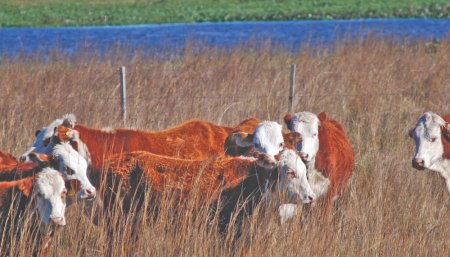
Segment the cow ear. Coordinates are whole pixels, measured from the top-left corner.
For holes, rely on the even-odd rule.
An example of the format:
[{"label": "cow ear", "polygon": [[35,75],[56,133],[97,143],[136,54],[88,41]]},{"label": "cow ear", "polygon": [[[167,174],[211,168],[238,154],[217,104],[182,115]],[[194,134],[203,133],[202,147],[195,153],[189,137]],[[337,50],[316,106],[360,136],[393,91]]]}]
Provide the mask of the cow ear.
[{"label": "cow ear", "polygon": [[262,167],[268,169],[272,169],[276,167],[277,163],[277,161],[272,157],[267,154],[263,153],[255,152],[253,156],[257,159],[256,162],[257,166]]},{"label": "cow ear", "polygon": [[326,113],[324,112],[322,112],[318,114],[318,117],[321,122],[326,121],[328,118]]},{"label": "cow ear", "polygon": [[302,137],[300,133],[296,132],[291,132],[289,133],[284,135],[286,141],[288,141],[294,143],[294,144],[299,143],[302,141]]},{"label": "cow ear", "polygon": [[291,114],[286,114],[284,117],[284,121],[286,125],[289,130],[292,130],[292,120],[293,118]]},{"label": "cow ear", "polygon": [[414,134],[414,129],[410,129],[408,132],[408,136],[412,138],[414,137],[413,132]]},{"label": "cow ear", "polygon": [[21,181],[20,182],[18,185],[18,189],[23,192],[23,195],[27,197],[30,196],[33,185],[32,180],[32,178],[28,178]]},{"label": "cow ear", "polygon": [[75,126],[76,120],[76,116],[73,114],[66,114],[65,116],[64,114],[63,121],[62,125],[68,128],[72,128],[72,130]]},{"label": "cow ear", "polygon": [[60,140],[64,142],[73,139],[77,138],[77,131],[73,129],[65,127],[66,126],[61,125],[57,127],[57,135]]},{"label": "cow ear", "polygon": [[50,161],[49,162],[49,157],[48,155],[34,152],[33,152],[29,154],[29,156],[30,160],[34,162],[35,164],[40,165],[48,165]]},{"label": "cow ear", "polygon": [[232,134],[232,141],[234,141],[238,146],[243,147],[250,147],[254,146],[253,141],[253,134],[251,134],[244,132],[236,132]]}]

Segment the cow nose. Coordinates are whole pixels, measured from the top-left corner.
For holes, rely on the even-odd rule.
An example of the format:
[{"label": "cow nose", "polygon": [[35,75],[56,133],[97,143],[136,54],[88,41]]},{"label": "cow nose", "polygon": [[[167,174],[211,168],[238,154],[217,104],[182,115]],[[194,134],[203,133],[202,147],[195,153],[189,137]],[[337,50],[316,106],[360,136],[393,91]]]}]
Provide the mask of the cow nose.
[{"label": "cow nose", "polygon": [[19,162],[23,162],[21,163],[26,162],[27,158],[27,156],[22,156],[19,158]]},{"label": "cow nose", "polygon": [[309,155],[306,153],[301,152],[299,155],[300,155],[301,159],[306,160],[308,159]]},{"label": "cow nose", "polygon": [[51,220],[52,223],[56,225],[63,226],[65,225],[65,219],[62,217],[52,217]]},{"label": "cow nose", "polygon": [[412,160],[414,161],[413,162],[412,166],[415,168],[419,169],[423,169],[424,167],[424,161],[423,159],[416,158]]},{"label": "cow nose", "polygon": [[86,189],[86,193],[89,199],[94,198],[96,195],[96,189],[94,188],[89,188],[91,189]]}]

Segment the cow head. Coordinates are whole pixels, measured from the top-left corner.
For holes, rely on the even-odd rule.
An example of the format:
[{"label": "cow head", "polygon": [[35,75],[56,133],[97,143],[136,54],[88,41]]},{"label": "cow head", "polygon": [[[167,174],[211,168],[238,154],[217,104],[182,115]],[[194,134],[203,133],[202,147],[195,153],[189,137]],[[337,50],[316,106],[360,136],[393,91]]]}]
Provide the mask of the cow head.
[{"label": "cow head", "polygon": [[38,174],[34,184],[33,192],[36,194],[36,207],[42,220],[47,226],[50,222],[56,225],[63,226],[66,224],[65,216],[66,200],[67,191],[65,187],[65,183],[60,173],[50,168],[46,168]]},{"label": "cow head", "polygon": [[256,151],[267,154],[271,156],[278,155],[280,151],[284,148],[284,141],[282,133],[282,126],[276,122],[270,121],[263,121],[254,130],[253,134],[249,134],[244,132],[237,132],[232,135],[234,141],[241,147],[254,147]]},{"label": "cow head", "polygon": [[49,154],[51,153],[53,146],[55,142],[54,141],[55,137],[54,137],[56,129],[59,125],[69,126],[74,127],[76,120],[75,114],[65,114],[62,119],[57,119],[50,123],[49,126],[41,128],[42,129],[37,130],[35,134],[36,138],[33,146],[28,149],[19,159],[22,162],[29,161],[28,155],[32,152],[38,153]]},{"label": "cow head", "polygon": [[279,188],[283,190],[287,190],[288,196],[299,200],[304,203],[309,203],[315,199],[316,199],[316,196],[312,190],[307,177],[307,171],[306,166],[294,150],[286,149],[281,152],[280,157],[279,165],[280,171],[280,175]]},{"label": "cow head", "polygon": [[93,199],[96,195],[96,191],[95,187],[91,184],[87,176],[87,172],[88,164],[86,160],[75,150],[73,148],[69,142],[62,142],[56,145],[55,145],[52,153],[52,157],[55,163],[56,168],[60,171],[67,180],[76,180],[80,182],[81,189],[78,194],[78,197],[84,199]]},{"label": "cow head", "polygon": [[95,187],[92,185],[87,176],[87,169],[88,165],[86,160],[76,151],[72,147],[69,142],[61,142],[54,146],[51,155],[36,153],[30,153],[29,157],[34,163],[35,161],[37,167],[46,167],[50,165],[55,169],[56,169],[63,175],[66,180],[77,180],[80,184],[80,189],[77,196],[82,199],[91,199],[95,197],[96,193]]},{"label": "cow head", "polygon": [[327,116],[323,113],[320,114],[319,117],[312,113],[308,112],[300,112],[293,115],[288,114],[283,118],[289,130],[296,132],[300,134],[302,139],[297,145],[297,150],[301,159],[307,163],[314,159],[319,149],[319,130],[321,123],[321,119],[325,120]]},{"label": "cow head", "polygon": [[412,160],[412,166],[417,169],[422,170],[426,168],[428,169],[432,169],[433,164],[442,159],[445,154],[444,146],[450,143],[450,124],[445,121],[442,117],[432,112],[425,112],[418,120],[416,125],[409,133],[410,137],[414,139],[416,147],[414,156]]}]

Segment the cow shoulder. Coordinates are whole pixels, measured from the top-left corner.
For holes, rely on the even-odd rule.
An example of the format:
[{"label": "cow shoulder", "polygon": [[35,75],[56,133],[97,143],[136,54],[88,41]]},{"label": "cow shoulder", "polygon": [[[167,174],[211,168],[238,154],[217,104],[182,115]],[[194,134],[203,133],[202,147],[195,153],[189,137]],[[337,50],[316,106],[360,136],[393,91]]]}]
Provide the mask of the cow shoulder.
[{"label": "cow shoulder", "polygon": [[336,121],[329,119],[321,121],[321,127],[319,131],[319,151],[316,157],[316,168],[323,173],[326,177],[330,176],[330,172],[333,170],[343,171],[344,170],[353,169],[354,161],[354,152],[347,136],[341,125]]}]

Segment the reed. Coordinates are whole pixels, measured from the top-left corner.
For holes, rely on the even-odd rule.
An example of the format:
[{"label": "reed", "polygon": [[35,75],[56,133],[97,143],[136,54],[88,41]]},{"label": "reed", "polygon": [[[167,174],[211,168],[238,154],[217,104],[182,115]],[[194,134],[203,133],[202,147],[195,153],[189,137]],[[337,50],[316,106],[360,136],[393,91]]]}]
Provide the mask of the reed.
[{"label": "reed", "polygon": [[[121,127],[118,67],[127,66],[128,102],[128,126],[145,130],[160,130],[192,118],[199,118],[231,126],[250,116],[281,122],[287,108],[290,64],[295,63],[297,68],[297,86],[294,110],[325,111],[331,117],[341,122],[349,135],[356,155],[356,164],[353,177],[345,193],[336,203],[330,223],[324,223],[320,216],[320,200],[305,220],[298,217],[287,225],[279,226],[276,213],[277,199],[259,209],[244,226],[244,233],[240,240],[218,234],[217,220],[208,221],[209,208],[196,197],[182,203],[169,192],[162,197],[156,219],[151,214],[154,206],[146,205],[147,212],[124,217],[117,210],[100,217],[96,226],[93,218],[80,212],[80,203],[67,209],[68,225],[59,232],[52,256],[102,256],[109,249],[114,256],[228,256],[246,253],[250,256],[446,256],[450,251],[450,206],[449,195],[442,180],[433,172],[418,172],[410,167],[414,144],[407,134],[423,111],[431,110],[440,114],[449,113],[450,43],[448,39],[435,46],[422,42],[404,45],[385,40],[370,40],[341,43],[333,52],[306,46],[295,56],[269,47],[258,50],[248,47],[227,51],[209,48],[198,51],[190,47],[177,57],[161,58],[137,54],[131,58],[118,54],[80,54],[76,59],[54,54],[45,62],[36,58],[0,59],[0,149],[18,156],[33,142],[35,130],[66,113],[75,113],[80,123],[95,127]],[[1,228],[0,251],[8,256],[24,256],[26,251],[34,247],[33,234],[24,222]],[[17,230],[20,226],[24,234],[15,239],[13,248],[7,249],[8,242],[2,241],[5,235]],[[132,242],[130,234],[134,228],[138,235],[138,242]],[[113,246],[106,245],[110,231],[114,236]]]}]

